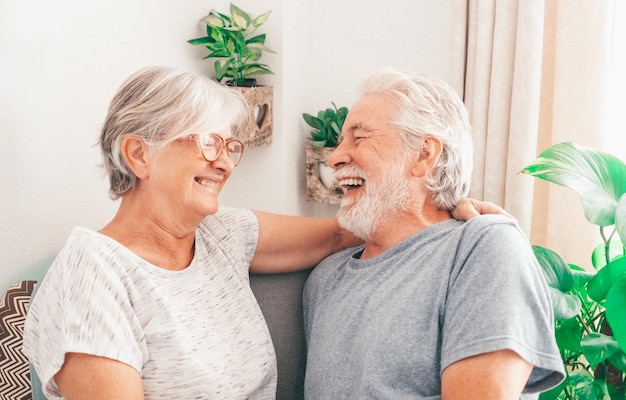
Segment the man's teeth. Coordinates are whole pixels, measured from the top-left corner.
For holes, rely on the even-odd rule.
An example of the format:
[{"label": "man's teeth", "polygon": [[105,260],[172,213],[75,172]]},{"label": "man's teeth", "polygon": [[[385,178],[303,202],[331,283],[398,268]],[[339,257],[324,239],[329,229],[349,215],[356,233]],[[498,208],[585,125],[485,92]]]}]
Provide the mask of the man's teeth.
[{"label": "man's teeth", "polygon": [[359,178],[345,178],[343,179],[339,179],[338,181],[338,185],[343,187],[350,186],[359,186],[363,185],[364,181],[363,179]]},{"label": "man's teeth", "polygon": [[203,186],[216,188],[220,185],[218,183],[210,180],[202,179],[196,179],[197,182]]}]

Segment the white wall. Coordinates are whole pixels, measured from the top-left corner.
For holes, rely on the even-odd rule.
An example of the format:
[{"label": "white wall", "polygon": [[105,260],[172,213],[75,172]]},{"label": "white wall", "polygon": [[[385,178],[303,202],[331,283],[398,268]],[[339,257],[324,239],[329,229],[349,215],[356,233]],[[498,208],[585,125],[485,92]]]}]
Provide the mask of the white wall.
[{"label": "white wall", "polygon": [[[0,247],[0,288],[4,288],[24,270],[57,252],[75,224],[98,229],[112,217],[118,205],[107,198],[107,183],[99,167],[99,152],[95,144],[110,98],[127,75],[146,65],[166,65],[211,74],[211,61],[201,60],[205,49],[187,44],[186,40],[203,34],[198,20],[213,8],[226,12],[230,1],[178,0],[109,0],[105,2],[78,0],[0,0]],[[450,12],[450,0],[389,0],[381,3],[373,0],[238,0],[235,4],[255,15],[272,9],[272,14],[262,30],[267,33],[267,44],[278,53],[264,56],[263,61],[269,63],[276,75],[258,77],[261,83],[274,85],[274,139],[271,145],[248,150],[221,196],[221,204],[303,215],[328,216],[335,214],[336,206],[305,202],[304,149],[307,128],[301,117],[302,112],[313,113],[330,105],[330,100],[349,107],[356,98],[355,87],[360,77],[377,67],[392,65],[446,77]]]}]

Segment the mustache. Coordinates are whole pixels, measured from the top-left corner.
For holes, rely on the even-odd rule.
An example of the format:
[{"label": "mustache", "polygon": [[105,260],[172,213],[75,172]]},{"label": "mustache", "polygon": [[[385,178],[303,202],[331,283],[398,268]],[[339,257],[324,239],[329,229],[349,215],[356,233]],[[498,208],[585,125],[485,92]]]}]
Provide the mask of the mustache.
[{"label": "mustache", "polygon": [[358,166],[350,165],[341,168],[337,170],[335,170],[333,176],[335,181],[337,181],[346,178],[353,178],[357,177],[366,180],[367,176],[366,172]]}]

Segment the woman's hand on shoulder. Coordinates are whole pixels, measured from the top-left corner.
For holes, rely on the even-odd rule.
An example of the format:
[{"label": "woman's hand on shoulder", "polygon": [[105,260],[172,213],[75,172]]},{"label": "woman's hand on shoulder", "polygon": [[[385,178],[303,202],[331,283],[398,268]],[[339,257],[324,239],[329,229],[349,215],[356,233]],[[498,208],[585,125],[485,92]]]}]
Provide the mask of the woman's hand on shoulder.
[{"label": "woman's hand on shoulder", "polygon": [[463,198],[451,212],[452,216],[457,220],[466,221],[476,216],[488,214],[499,214],[504,215],[514,220],[516,219],[502,208],[491,202],[481,201],[469,198]]}]

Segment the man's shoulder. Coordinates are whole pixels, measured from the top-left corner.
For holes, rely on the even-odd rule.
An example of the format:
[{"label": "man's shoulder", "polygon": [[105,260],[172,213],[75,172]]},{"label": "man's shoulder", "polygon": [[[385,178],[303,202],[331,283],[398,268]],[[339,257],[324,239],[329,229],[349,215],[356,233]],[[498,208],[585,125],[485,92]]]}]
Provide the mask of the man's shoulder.
[{"label": "man's shoulder", "polygon": [[465,233],[484,233],[488,231],[494,232],[521,231],[515,220],[507,216],[494,214],[488,214],[486,215],[481,215],[473,218],[467,221],[461,226]]}]

